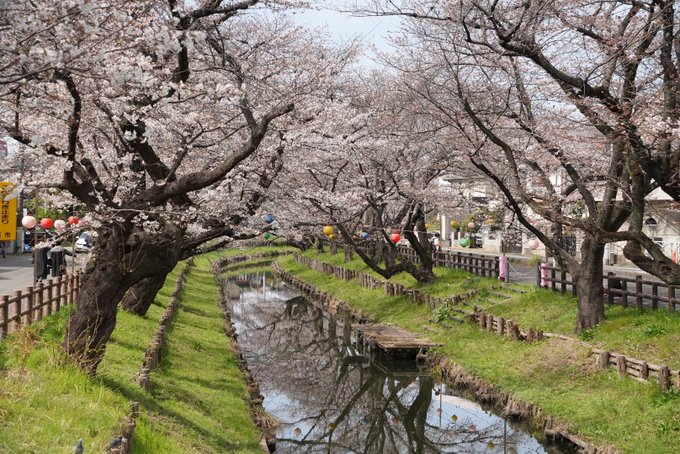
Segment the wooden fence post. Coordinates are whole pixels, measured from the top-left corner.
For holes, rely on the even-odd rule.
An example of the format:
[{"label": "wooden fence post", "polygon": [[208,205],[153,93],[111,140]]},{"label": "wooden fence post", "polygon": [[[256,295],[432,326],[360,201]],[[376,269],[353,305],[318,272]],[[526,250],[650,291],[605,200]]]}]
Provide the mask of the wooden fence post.
[{"label": "wooden fence post", "polygon": [[668,289],[668,310],[670,311],[674,311],[675,309],[675,295],[676,297],[675,290],[675,286],[669,286]]},{"label": "wooden fence post", "polygon": [[55,311],[59,311],[61,307],[61,299],[62,289],[61,291],[62,283],[62,277],[58,276],[56,280],[56,296],[55,294],[56,302],[56,306]]},{"label": "wooden fence post", "polygon": [[613,304],[614,300],[614,296],[611,291],[612,289],[611,285],[614,274],[613,272],[608,272],[607,275],[607,294],[608,302],[609,304]]},{"label": "wooden fence post", "polygon": [[622,303],[624,308],[628,308],[628,295],[627,282],[624,278],[622,281]]},{"label": "wooden fence post", "polygon": [[610,353],[607,351],[603,351],[599,354],[598,361],[600,368],[607,370],[609,366],[609,363]]},{"label": "wooden fence post", "polygon": [[36,308],[36,312],[37,316],[36,320],[41,320],[43,315],[43,306],[44,300],[43,296],[44,290],[44,285],[42,281],[37,284],[38,286],[36,296],[37,297],[35,302],[37,307]]},{"label": "wooden fence post", "polygon": [[649,376],[649,369],[648,364],[645,360],[644,362],[643,360],[640,372],[640,375],[642,379],[648,380]]},{"label": "wooden fence post", "polygon": [[34,302],[34,287],[30,286],[26,288],[27,304],[27,310],[25,315],[25,319],[24,324],[29,325],[33,322]]},{"label": "wooden fence post", "polygon": [[56,311],[53,291],[54,283],[52,279],[49,279],[48,282],[47,286],[48,292],[48,307],[49,305],[48,313],[53,313],[51,312]]},{"label": "wooden fence post", "polygon": [[23,291],[19,290],[14,292],[14,299],[15,297],[14,306],[14,331],[19,330],[21,325],[21,315],[20,317],[21,311],[22,292]]},{"label": "wooden fence post", "polygon": [[0,318],[2,318],[2,322],[0,324],[0,341],[4,339],[7,336],[9,328],[8,317],[9,295],[3,295],[0,304]]},{"label": "wooden fence post", "polygon": [[659,384],[661,388],[662,391],[667,391],[670,387],[670,370],[668,366],[661,366],[660,370],[659,371]]},{"label": "wooden fence post", "polygon": [[636,284],[635,282],[636,288],[635,293],[636,293],[635,297],[635,301],[637,309],[643,309],[642,296],[642,276],[638,275],[635,278]]},{"label": "wooden fence post", "polygon": [[626,360],[625,356],[621,355],[620,354],[617,358],[617,366],[618,372],[621,377],[625,377],[626,375]]}]

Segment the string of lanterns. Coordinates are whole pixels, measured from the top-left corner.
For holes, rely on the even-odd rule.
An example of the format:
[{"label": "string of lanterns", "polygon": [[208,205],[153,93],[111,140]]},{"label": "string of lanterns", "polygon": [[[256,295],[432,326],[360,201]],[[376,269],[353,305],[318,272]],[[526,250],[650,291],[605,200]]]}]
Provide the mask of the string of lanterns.
[{"label": "string of lanterns", "polygon": [[[66,227],[67,223],[72,226],[79,224],[80,220],[77,216],[70,216],[67,221],[60,219],[54,220],[50,217],[42,218],[39,223],[40,227],[46,230],[50,229],[54,227],[58,231],[63,231]],[[23,217],[21,222],[23,227],[30,230],[34,229],[38,223],[35,217],[31,215],[27,215]]]}]

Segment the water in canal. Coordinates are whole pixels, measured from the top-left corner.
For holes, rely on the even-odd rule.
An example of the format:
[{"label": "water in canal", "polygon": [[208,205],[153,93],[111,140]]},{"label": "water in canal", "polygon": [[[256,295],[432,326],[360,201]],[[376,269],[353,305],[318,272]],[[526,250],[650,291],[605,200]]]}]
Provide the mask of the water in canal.
[{"label": "water in canal", "polygon": [[276,451],[282,453],[563,453],[560,448],[543,444],[521,429],[484,409],[479,404],[465,398],[417,367],[414,361],[398,362],[362,355],[353,342],[355,338],[346,314],[326,314],[270,274],[254,273],[225,279],[226,291],[240,346],[265,399],[262,406],[278,421]]}]

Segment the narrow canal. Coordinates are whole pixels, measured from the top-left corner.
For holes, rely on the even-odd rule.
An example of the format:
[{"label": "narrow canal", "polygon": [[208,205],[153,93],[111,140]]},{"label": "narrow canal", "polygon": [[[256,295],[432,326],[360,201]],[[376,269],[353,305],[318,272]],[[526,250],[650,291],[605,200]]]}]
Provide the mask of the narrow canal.
[{"label": "narrow canal", "polygon": [[428,371],[419,370],[414,361],[396,362],[388,359],[365,356],[356,348],[347,313],[332,315],[324,312],[268,273],[253,273],[243,270],[243,275],[224,279],[225,291],[240,345],[249,367],[264,396],[264,408],[278,423],[276,434],[276,452],[283,453],[519,453],[557,453],[570,452],[540,442],[517,426],[483,409],[480,405],[457,394],[444,383],[438,383]]}]

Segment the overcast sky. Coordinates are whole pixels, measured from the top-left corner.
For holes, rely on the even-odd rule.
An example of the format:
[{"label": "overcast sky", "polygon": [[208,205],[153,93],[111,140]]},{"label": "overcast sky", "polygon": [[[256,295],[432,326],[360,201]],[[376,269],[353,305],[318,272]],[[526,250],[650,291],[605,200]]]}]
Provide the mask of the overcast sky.
[{"label": "overcast sky", "polygon": [[295,11],[295,17],[300,24],[311,27],[326,29],[331,36],[339,42],[346,42],[356,37],[360,38],[366,49],[367,57],[361,62],[369,66],[375,64],[370,61],[371,54],[369,47],[373,44],[379,51],[387,51],[391,48],[388,37],[392,34],[398,33],[400,20],[395,17],[358,17],[324,8],[319,10],[299,10]]}]

